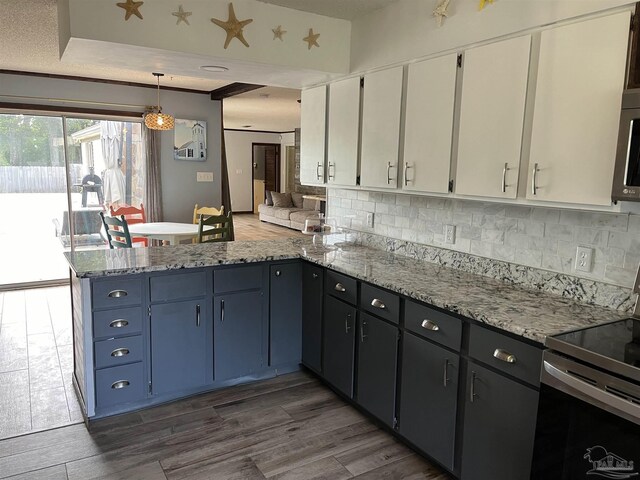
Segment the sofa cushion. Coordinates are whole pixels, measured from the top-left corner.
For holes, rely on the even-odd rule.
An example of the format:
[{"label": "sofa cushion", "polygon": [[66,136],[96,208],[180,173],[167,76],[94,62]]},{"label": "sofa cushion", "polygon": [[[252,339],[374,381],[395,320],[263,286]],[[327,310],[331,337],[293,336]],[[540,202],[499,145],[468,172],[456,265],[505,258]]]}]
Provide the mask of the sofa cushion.
[{"label": "sofa cushion", "polygon": [[303,206],[302,208],[306,210],[316,210],[317,203],[319,203],[315,200],[311,199],[303,199]]},{"label": "sofa cushion", "polygon": [[260,204],[259,203],[258,208],[259,213],[270,216],[274,216],[274,207],[266,204]]},{"label": "sofa cushion", "polygon": [[292,208],[279,208],[273,207],[274,209],[274,216],[279,219],[285,220],[289,220],[290,218],[291,213],[299,211],[298,209]]},{"label": "sofa cushion", "polygon": [[273,206],[276,207],[290,208],[294,206],[292,201],[291,194],[287,193],[278,193],[280,192],[272,192]]},{"label": "sofa cushion", "polygon": [[290,221],[304,224],[306,219],[311,218],[318,218],[319,212],[315,211],[302,210],[300,211],[290,213]]},{"label": "sofa cushion", "polygon": [[291,193],[291,196],[293,204],[296,208],[302,209],[304,208],[303,204],[304,198],[303,200],[303,195],[299,193]]},{"label": "sofa cushion", "polygon": [[269,206],[273,206],[272,192],[268,190],[266,190],[265,193],[265,204]]}]

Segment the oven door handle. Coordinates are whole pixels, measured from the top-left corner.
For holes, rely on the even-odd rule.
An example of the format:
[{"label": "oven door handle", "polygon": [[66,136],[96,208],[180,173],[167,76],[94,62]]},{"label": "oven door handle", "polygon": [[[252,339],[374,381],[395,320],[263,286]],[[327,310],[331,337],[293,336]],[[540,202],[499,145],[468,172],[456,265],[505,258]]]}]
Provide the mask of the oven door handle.
[{"label": "oven door handle", "polygon": [[568,394],[574,396],[617,415],[632,421],[637,424],[640,424],[640,405],[624,399],[608,392],[556,367],[547,360],[544,360],[543,365],[544,371],[550,376],[558,382],[545,381],[543,372],[543,382]]}]

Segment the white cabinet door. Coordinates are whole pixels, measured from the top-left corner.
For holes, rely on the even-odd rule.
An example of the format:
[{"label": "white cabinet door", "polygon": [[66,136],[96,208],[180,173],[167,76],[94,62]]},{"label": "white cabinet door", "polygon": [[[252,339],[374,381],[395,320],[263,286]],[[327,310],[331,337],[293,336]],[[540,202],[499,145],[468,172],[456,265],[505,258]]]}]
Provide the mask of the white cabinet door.
[{"label": "white cabinet door", "polygon": [[457,55],[453,54],[409,65],[408,72],[405,122],[403,182],[402,189],[412,191],[447,193],[450,176],[452,136],[456,83]]},{"label": "white cabinet door", "polygon": [[532,199],[598,205],[610,205],[622,92],[624,84],[630,16],[629,11],[614,15],[556,28],[542,32],[529,164],[527,198]]},{"label": "white cabinet door", "polygon": [[455,190],[457,194],[515,199],[517,192],[530,54],[531,36],[524,36],[471,49],[465,52],[463,78]]},{"label": "white cabinet door", "polygon": [[316,185],[325,183],[325,143],[326,121],[326,86],[321,86],[302,91],[301,102],[300,180],[303,185]]},{"label": "white cabinet door", "polygon": [[327,183],[339,185],[355,186],[357,178],[358,150],[360,110],[360,76],[333,83],[329,88],[328,137],[327,170]]},{"label": "white cabinet door", "polygon": [[391,69],[380,71],[365,76],[364,87],[362,123],[361,170],[361,186],[385,188],[397,188],[399,152],[399,141],[402,91],[403,67],[396,67]]}]

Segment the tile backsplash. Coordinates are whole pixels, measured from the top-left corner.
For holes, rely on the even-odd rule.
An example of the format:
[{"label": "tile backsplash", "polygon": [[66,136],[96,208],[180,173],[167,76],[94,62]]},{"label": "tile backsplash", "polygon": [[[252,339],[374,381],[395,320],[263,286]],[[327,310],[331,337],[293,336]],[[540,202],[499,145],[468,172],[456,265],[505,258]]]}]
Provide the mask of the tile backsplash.
[{"label": "tile backsplash", "polygon": [[[337,219],[340,226],[359,231],[431,246],[444,248],[483,257],[607,283],[628,288],[632,287],[640,259],[640,215],[625,213],[608,213],[503,204],[488,202],[340,189],[328,189],[328,215]],[[574,270],[577,246],[589,246],[594,250],[592,270],[588,273]],[[456,225],[455,244],[445,244],[444,225]],[[368,213],[374,213],[374,227],[365,226]]]}]

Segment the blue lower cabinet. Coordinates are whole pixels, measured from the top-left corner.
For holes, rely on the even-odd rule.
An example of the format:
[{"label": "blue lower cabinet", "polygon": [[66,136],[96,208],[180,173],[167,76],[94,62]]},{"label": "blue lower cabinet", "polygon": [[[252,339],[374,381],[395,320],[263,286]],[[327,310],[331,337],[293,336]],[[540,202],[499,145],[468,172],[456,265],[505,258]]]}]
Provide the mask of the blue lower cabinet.
[{"label": "blue lower cabinet", "polygon": [[153,305],[151,307],[150,323],[151,329],[151,371],[152,393],[158,395],[198,388],[212,383],[207,366],[208,346],[211,342],[209,332],[210,318],[210,312],[207,299]]},{"label": "blue lower cabinet", "polygon": [[241,377],[252,374],[266,366],[266,352],[263,347],[263,338],[267,334],[264,316],[264,296],[261,290],[214,296],[213,306],[214,310],[214,375],[216,382]]},{"label": "blue lower cabinet", "polygon": [[302,330],[302,265],[299,261],[294,263],[280,264],[270,266],[270,353],[269,366],[300,364],[301,360]]},{"label": "blue lower cabinet", "polygon": [[353,399],[354,379],[355,345],[356,319],[356,308],[329,295],[325,295],[324,305],[323,340],[323,362],[322,369],[324,378],[337,389],[348,397]]},{"label": "blue lower cabinet", "polygon": [[95,342],[94,346],[95,364],[96,369],[143,361],[143,342],[141,334],[136,336],[116,338]]},{"label": "blue lower cabinet", "polygon": [[96,391],[96,405],[98,409],[107,409],[114,406],[118,406],[139,401],[144,399],[146,394],[143,364],[139,362],[131,364],[103,369],[95,371]]}]

